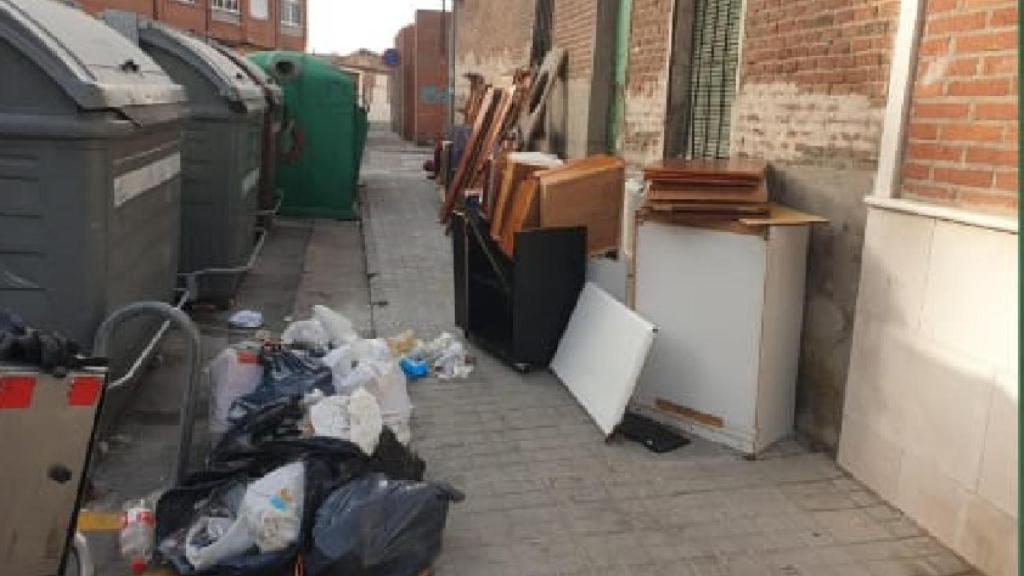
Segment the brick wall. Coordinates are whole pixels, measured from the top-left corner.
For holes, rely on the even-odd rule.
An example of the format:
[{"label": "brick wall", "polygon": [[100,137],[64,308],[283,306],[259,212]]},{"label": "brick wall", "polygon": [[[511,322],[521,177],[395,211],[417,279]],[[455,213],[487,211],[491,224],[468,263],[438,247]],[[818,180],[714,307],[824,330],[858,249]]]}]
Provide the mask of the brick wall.
[{"label": "brick wall", "polygon": [[733,153],[781,161],[829,166],[871,166],[877,159],[887,89],[888,67],[899,4],[897,0],[853,0],[847,3],[828,0],[748,0],[741,63],[741,88],[734,108]]},{"label": "brick wall", "polygon": [[632,164],[641,165],[663,158],[665,136],[669,81],[669,66],[672,46],[673,0],[634,0],[631,22],[625,103],[625,116],[621,134],[620,149],[625,159]]},{"label": "brick wall", "polygon": [[732,155],[758,157],[772,162],[772,195],[784,204],[829,218],[829,224],[813,227],[809,253],[797,401],[797,427],[827,447],[836,447],[840,432],[867,217],[863,198],[872,191],[879,152],[891,54],[899,5],[897,0],[747,0],[741,53],[739,91],[734,105],[731,145]]},{"label": "brick wall", "polygon": [[[242,0],[239,15],[221,14],[211,15],[208,0],[197,0],[193,3],[183,2],[179,0],[125,0],[80,0],[80,5],[87,11],[94,14],[109,9],[127,10],[155,18],[181,29],[212,37],[227,44],[238,47],[244,51],[271,49],[275,47],[290,50],[304,51],[306,43],[306,28],[294,29],[292,35],[279,31],[280,10],[278,0],[268,0],[268,19],[256,19],[251,17],[250,0]],[[154,15],[154,3],[157,9]]]},{"label": "brick wall", "polygon": [[589,79],[592,71],[597,10],[597,3],[592,0],[554,0],[552,20],[552,45],[568,50],[567,75],[569,79]]},{"label": "brick wall", "polygon": [[1017,3],[1009,0],[931,0],[927,5],[906,144],[901,193],[910,198],[992,212],[1015,213],[1018,206],[1018,134],[1017,130],[1018,58],[1018,18]]},{"label": "brick wall", "polygon": [[490,83],[503,82],[511,77],[514,70],[528,65],[533,34],[535,0],[504,0],[498,3],[491,0],[460,0],[457,6],[455,81],[456,106],[461,108],[468,93],[469,83],[462,75],[471,72],[479,73]]},{"label": "brick wall", "polygon": [[447,16],[439,11],[420,10],[416,11],[415,40],[415,93],[416,105],[414,137],[417,142],[425,143],[440,139],[443,135],[447,122],[447,69],[448,65]]}]

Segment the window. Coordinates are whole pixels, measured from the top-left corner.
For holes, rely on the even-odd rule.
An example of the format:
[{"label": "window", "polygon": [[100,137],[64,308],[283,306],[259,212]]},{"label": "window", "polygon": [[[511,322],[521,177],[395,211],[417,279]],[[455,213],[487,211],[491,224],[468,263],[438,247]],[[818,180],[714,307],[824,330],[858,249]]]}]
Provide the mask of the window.
[{"label": "window", "polygon": [[299,26],[303,26],[303,4],[302,0],[281,0],[281,22],[286,25]]},{"label": "window", "polygon": [[739,34],[742,0],[697,0],[695,6],[690,85],[690,115],[687,130],[687,156],[693,158],[724,158],[729,157],[731,112],[736,90],[736,80],[739,46]]},{"label": "window", "polygon": [[237,14],[240,12],[240,0],[212,0],[212,5],[213,9]]},{"label": "window", "polygon": [[268,0],[250,0],[249,4],[250,16],[255,19],[266,20],[269,16]]}]

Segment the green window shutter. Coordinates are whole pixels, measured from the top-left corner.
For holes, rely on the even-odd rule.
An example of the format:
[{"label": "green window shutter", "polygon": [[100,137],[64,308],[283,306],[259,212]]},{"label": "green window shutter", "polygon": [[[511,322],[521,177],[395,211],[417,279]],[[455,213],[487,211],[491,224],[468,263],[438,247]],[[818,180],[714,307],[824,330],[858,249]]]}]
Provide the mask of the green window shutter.
[{"label": "green window shutter", "polygon": [[695,8],[689,106],[690,110],[687,132],[687,158],[726,158],[729,154],[731,111],[736,89],[736,76],[738,61],[742,0],[697,0]]}]

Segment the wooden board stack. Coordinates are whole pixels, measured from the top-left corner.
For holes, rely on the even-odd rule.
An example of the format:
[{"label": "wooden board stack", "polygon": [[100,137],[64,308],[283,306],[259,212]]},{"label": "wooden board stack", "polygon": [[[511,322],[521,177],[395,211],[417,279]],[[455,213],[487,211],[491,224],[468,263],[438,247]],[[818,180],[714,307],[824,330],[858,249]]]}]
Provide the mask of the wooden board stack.
[{"label": "wooden board stack", "polygon": [[644,208],[646,212],[677,216],[704,218],[733,219],[746,216],[766,214],[768,210],[767,166],[765,162],[754,160],[693,160],[669,159],[648,166],[643,170],[648,187]]}]

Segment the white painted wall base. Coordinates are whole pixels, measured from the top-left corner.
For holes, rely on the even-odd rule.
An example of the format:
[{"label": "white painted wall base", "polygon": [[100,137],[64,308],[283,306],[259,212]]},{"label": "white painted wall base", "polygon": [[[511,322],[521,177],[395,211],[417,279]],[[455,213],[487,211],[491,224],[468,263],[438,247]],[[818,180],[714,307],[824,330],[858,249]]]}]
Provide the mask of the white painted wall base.
[{"label": "white painted wall base", "polygon": [[991,576],[1017,575],[1018,319],[1017,238],[1016,234],[875,207],[869,212],[838,462],[883,497],[897,506],[963,557]]}]

